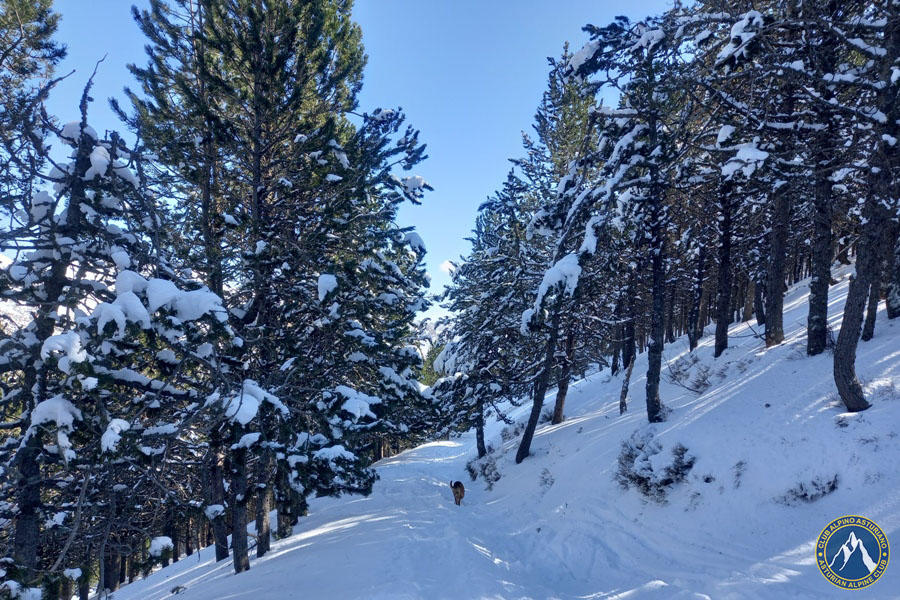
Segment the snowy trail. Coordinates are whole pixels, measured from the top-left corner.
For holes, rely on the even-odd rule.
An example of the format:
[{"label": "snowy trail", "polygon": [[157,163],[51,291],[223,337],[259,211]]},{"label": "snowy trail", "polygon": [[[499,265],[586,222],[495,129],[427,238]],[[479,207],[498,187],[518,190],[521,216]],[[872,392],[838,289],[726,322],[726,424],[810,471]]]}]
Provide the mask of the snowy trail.
[{"label": "snowy trail", "polygon": [[[475,454],[474,434],[427,444],[376,464],[380,477],[371,496],[315,499],[291,538],[273,543],[272,553],[251,563],[250,573],[234,576],[230,560],[213,566],[208,549],[114,593],[115,600],[163,600],[177,586],[184,586],[182,600],[257,600],[373,598],[426,599],[450,598],[693,599],[845,598],[854,594],[834,587],[822,577],[815,564],[815,541],[824,524],[844,514],[862,514],[876,521],[895,544],[900,544],[900,379],[900,326],[879,314],[875,340],[860,345],[857,366],[874,406],[863,414],[844,415],[833,390],[830,355],[805,357],[806,286],[800,283],[786,295],[786,343],[766,350],[747,323],[732,325],[730,347],[720,359],[712,359],[711,338],[702,339],[692,371],[708,368],[708,387],[700,395],[665,380],[662,386],[663,402],[673,410],[665,424],[647,425],[642,401],[647,355],[638,357],[631,385],[629,413],[617,414],[621,378],[597,373],[571,385],[565,423],[538,426],[530,457],[518,466],[513,462],[518,436],[502,442],[503,423],[489,423],[486,432],[501,478],[489,491],[482,480],[470,481],[464,466]],[[669,491],[665,505],[650,501],[633,490],[623,491],[613,479],[622,442],[636,431],[651,432],[666,450],[651,458],[660,461],[677,442],[686,445],[696,461],[686,481]],[[882,599],[900,598],[900,565],[892,564],[877,583],[854,597]],[[838,489],[812,501],[796,500],[792,495],[834,478]],[[846,277],[831,290],[830,323],[838,326],[846,288]],[[680,340],[664,349],[669,365],[687,355],[686,341]],[[459,479],[467,486],[462,507],[455,507],[448,482]],[[513,419],[525,420],[530,405],[511,410]]]}]

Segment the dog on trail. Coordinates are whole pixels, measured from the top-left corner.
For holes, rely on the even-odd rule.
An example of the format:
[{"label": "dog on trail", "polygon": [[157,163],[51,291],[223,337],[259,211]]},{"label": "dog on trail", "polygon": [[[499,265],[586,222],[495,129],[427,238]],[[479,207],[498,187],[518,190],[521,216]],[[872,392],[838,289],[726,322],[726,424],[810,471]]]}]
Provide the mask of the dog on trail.
[{"label": "dog on trail", "polygon": [[460,505],[465,493],[464,484],[460,481],[451,481],[450,486],[452,490],[455,502],[456,505]]}]

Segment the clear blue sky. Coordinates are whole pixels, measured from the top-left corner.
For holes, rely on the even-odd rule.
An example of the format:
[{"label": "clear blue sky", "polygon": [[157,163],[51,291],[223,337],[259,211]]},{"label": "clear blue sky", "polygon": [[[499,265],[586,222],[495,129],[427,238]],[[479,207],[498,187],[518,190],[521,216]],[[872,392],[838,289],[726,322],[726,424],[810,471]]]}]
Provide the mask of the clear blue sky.
[{"label": "clear blue sky", "polygon": [[[509,168],[508,158],[521,156],[521,131],[529,130],[546,81],[548,56],[558,56],[566,40],[575,51],[588,39],[580,28],[587,23],[606,24],[618,13],[637,19],[660,12],[672,4],[671,0],[633,0],[626,4],[600,0],[356,0],[353,17],[361,24],[368,61],[359,109],[369,112],[377,107],[403,107],[409,123],[421,130],[421,140],[427,144],[429,159],[415,169],[435,187],[422,206],[408,206],[400,212],[400,225],[415,225],[427,245],[427,269],[432,278],[431,291],[437,292],[450,280],[440,265],[467,253],[470,245],[463,239],[471,233],[478,205],[502,183]],[[56,0],[56,10],[63,14],[57,38],[68,46],[69,54],[58,72],[77,71],[57,88],[47,108],[65,122],[76,119],[79,94],[97,60],[107,55],[96,76],[91,122],[96,129],[121,128],[106,104],[109,97],[123,98],[121,91],[126,84],[136,88],[125,65],[131,62],[144,65],[144,37],[130,17],[130,5],[146,6],[146,0]]]}]

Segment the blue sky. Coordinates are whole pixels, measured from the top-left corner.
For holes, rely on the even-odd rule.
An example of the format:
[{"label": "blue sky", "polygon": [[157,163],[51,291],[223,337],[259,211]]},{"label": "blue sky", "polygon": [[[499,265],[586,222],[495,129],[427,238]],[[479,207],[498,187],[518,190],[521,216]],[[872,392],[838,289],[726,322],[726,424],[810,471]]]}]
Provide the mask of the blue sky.
[{"label": "blue sky", "polygon": [[[638,19],[671,6],[671,0],[633,0],[627,4],[598,0],[357,0],[353,15],[362,28],[368,60],[359,109],[369,112],[377,107],[403,107],[409,123],[422,131],[420,139],[428,145],[429,158],[415,170],[436,187],[421,206],[408,206],[400,212],[400,225],[414,225],[427,244],[427,266],[435,293],[450,281],[440,264],[468,253],[469,245],[464,238],[470,234],[478,205],[502,183],[509,168],[508,158],[521,155],[521,131],[530,131],[534,113],[546,83],[547,57],[559,55],[566,40],[575,51],[588,39],[580,28],[587,23],[604,24],[620,13]],[[91,122],[96,129],[121,128],[106,104],[109,97],[123,98],[122,89],[126,84],[136,88],[125,66],[130,62],[144,64],[144,38],[130,16],[130,5],[146,6],[146,0],[56,0],[56,9],[62,16],[57,38],[68,46],[69,55],[59,68],[59,74],[76,71],[54,91],[48,108],[63,121],[75,120],[81,91],[96,62],[106,54],[95,81]]]}]

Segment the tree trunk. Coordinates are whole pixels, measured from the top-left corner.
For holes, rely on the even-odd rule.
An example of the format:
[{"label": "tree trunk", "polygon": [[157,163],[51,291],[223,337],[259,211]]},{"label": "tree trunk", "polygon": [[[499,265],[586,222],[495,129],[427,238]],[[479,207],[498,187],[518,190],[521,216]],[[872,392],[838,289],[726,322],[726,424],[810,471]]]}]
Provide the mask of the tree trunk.
[{"label": "tree trunk", "polygon": [[39,519],[41,473],[38,458],[42,445],[40,433],[36,432],[25,443],[19,451],[15,459],[18,467],[18,478],[16,484],[16,508],[13,556],[16,563],[30,569],[37,568],[39,537]]},{"label": "tree trunk", "polygon": [[753,303],[755,292],[755,283],[751,278],[747,277],[746,279],[742,318],[742,322],[747,322],[751,320],[753,316]]},{"label": "tree trunk", "polygon": [[377,462],[378,461],[384,459],[384,446],[383,441],[381,436],[375,435],[373,443],[373,460]]},{"label": "tree trunk", "polygon": [[[856,273],[851,277],[840,330],[834,352],[834,378],[840,396],[849,412],[857,412],[870,408],[855,372],[856,353],[866,302],[870,289],[877,278],[876,274],[882,253],[879,244],[886,241],[882,233],[882,228],[888,220],[880,201],[890,192],[889,170],[882,168],[876,173],[871,174],[870,192],[863,207],[863,222],[861,234],[856,245]],[[876,165],[882,167],[888,165]]]},{"label": "tree trunk", "polygon": [[256,517],[257,539],[257,558],[263,557],[271,548],[271,537],[270,514],[271,508],[270,495],[267,487],[263,488],[258,488],[257,495],[257,512]]},{"label": "tree trunk", "polygon": [[82,568],[82,576],[78,580],[78,590],[79,600],[89,600],[90,596],[90,590],[89,565],[84,565]]},{"label": "tree trunk", "polygon": [[560,316],[558,308],[554,307],[551,321],[550,330],[546,343],[544,361],[542,368],[535,381],[533,389],[533,403],[531,412],[516,455],[516,464],[520,463],[529,455],[531,442],[541,413],[542,407],[554,361],[555,348],[557,342]]},{"label": "tree trunk", "polygon": [[59,592],[58,596],[59,600],[71,600],[72,594],[73,593],[72,586],[72,582],[68,577],[63,577],[60,581],[59,588]]},{"label": "tree trunk", "polygon": [[[617,375],[619,368],[619,355],[621,350],[622,342],[621,338],[622,334],[622,329],[621,324],[616,324],[613,328],[613,337],[611,363],[611,375]],[[618,317],[618,311],[616,313]]]},{"label": "tree trunk", "polygon": [[[834,162],[835,149],[833,141],[833,130],[836,124],[832,121],[829,127],[814,136],[813,161],[814,167],[813,200],[813,242],[810,265],[811,274],[807,336],[807,355],[812,356],[822,353],[827,345],[828,329],[827,325],[829,288],[831,281],[831,268],[833,249],[832,183],[831,178],[833,171],[830,167]],[[809,52],[816,57],[819,70],[828,73],[833,72],[837,59],[836,52],[837,40],[829,39],[826,43],[810,48]],[[820,97],[827,101],[834,98],[834,92],[827,84],[821,83],[816,86]],[[833,0],[825,7],[829,15],[836,14],[838,3]],[[827,122],[831,120],[828,112],[820,111],[820,118]]]},{"label": "tree trunk", "polygon": [[[293,534],[293,528],[298,522],[297,504],[296,500],[297,494],[290,486],[288,467],[282,461],[278,462],[276,476],[276,494],[275,499],[277,512],[276,539],[283,539]],[[381,444],[380,439],[375,442],[380,448]]]},{"label": "tree trunk", "polygon": [[188,516],[185,526],[184,536],[185,542],[185,556],[192,556],[194,549],[194,535],[195,531],[194,524],[194,519]]},{"label": "tree trunk", "polygon": [[476,407],[476,443],[478,455],[479,458],[483,458],[487,453],[485,442],[484,427],[484,400],[479,397]]},{"label": "tree trunk", "polygon": [[730,310],[732,285],[731,268],[732,224],[732,208],[730,196],[731,186],[726,181],[720,184],[718,203],[719,230],[717,291],[716,308],[716,323],[714,357],[719,357],[728,346],[728,329],[730,322]]},{"label": "tree trunk", "polygon": [[181,540],[180,539],[180,528],[177,522],[177,516],[170,510],[170,519],[167,524],[166,534],[172,541],[171,560],[173,564],[178,562],[180,553],[179,548]]},{"label": "tree trunk", "polygon": [[620,395],[620,400],[619,405],[620,415],[624,414],[627,410],[627,401],[630,383],[630,380],[634,365],[634,359],[633,357],[627,368],[625,378],[624,378]]},{"label": "tree trunk", "polygon": [[880,301],[881,283],[881,260],[875,260],[871,281],[866,314],[861,336],[861,341],[869,341],[874,337],[874,333],[878,307]]},{"label": "tree trunk", "polygon": [[[219,428],[214,428],[210,435],[210,442],[207,455],[207,483],[205,487],[207,499],[207,505],[214,505],[225,506],[224,473],[224,457],[222,437]],[[211,520],[211,525],[215,546],[215,556],[217,562],[228,558],[229,554],[227,534],[228,530],[225,511]]]},{"label": "tree trunk", "polygon": [[626,319],[623,325],[624,337],[622,344],[622,363],[623,367],[629,364],[636,353],[636,334],[635,330],[636,308],[635,289],[632,275],[629,279],[629,283],[626,289],[628,297],[627,302],[628,311]]},{"label": "tree trunk", "polygon": [[270,480],[269,474],[274,466],[274,457],[269,449],[265,449],[258,463],[257,492],[256,523],[256,529],[258,538],[257,545],[257,559],[263,556],[271,549],[271,530],[270,517],[271,505],[269,484]]},{"label": "tree trunk", "polygon": [[652,287],[651,295],[652,301],[648,350],[648,366],[646,386],[646,399],[648,419],[651,423],[662,422],[664,418],[659,391],[659,387],[664,339],[664,320],[666,281],[666,253],[664,231],[662,223],[662,198],[658,197],[652,200],[653,204],[650,233],[651,241],[650,251],[651,255]]},{"label": "tree trunk", "polygon": [[666,343],[674,343],[675,339],[674,322],[675,290],[675,285],[669,285],[669,290],[665,322],[665,339]]},{"label": "tree trunk", "polygon": [[[866,400],[860,383],[856,376],[855,369],[856,352],[867,294],[871,279],[872,248],[866,248],[867,244],[860,240],[857,249],[856,274],[851,278],[841,326],[835,348],[833,369],[835,382],[840,396],[849,412],[856,412],[867,409],[870,405]],[[868,223],[863,229],[872,229]]]},{"label": "tree trunk", "polygon": [[826,349],[827,335],[827,319],[829,286],[831,281],[832,239],[831,182],[828,178],[829,173],[816,169],[816,180],[814,186],[814,232],[811,262],[811,275],[808,319],[807,324],[807,354],[813,356],[821,353]]},{"label": "tree trunk", "polygon": [[572,367],[574,356],[576,336],[575,324],[570,322],[566,339],[563,359],[560,365],[560,374],[558,380],[558,387],[552,420],[552,424],[559,424],[563,422],[564,418],[564,408],[571,375]]},{"label": "tree trunk", "polygon": [[710,302],[711,292],[704,286],[701,292],[701,298],[698,317],[696,334],[698,342],[702,338],[705,332],[705,328],[708,323],[709,304]]},{"label": "tree trunk", "polygon": [[754,296],[753,300],[754,306],[754,312],[758,327],[761,327],[765,325],[765,315],[763,293],[764,286],[759,283],[755,283],[754,290]]},{"label": "tree trunk", "polygon": [[774,192],[773,210],[769,249],[769,262],[767,274],[767,286],[765,302],[765,341],[768,348],[784,342],[783,319],[783,300],[785,291],[784,278],[786,252],[790,214],[790,187],[787,184]]},{"label": "tree trunk", "polygon": [[[247,457],[247,448],[238,448],[233,450],[230,459],[231,486],[230,484],[232,520],[232,546],[233,560],[235,573],[240,573],[249,569],[247,522],[248,482],[246,461]],[[233,430],[233,442],[237,443],[241,436],[242,428],[235,426]]]},{"label": "tree trunk", "polygon": [[119,585],[119,576],[120,568],[119,564],[120,558],[118,555],[113,553],[111,549],[107,546],[104,556],[105,563],[104,566],[104,588],[112,592],[117,590]]},{"label": "tree trunk", "polygon": [[897,234],[900,229],[896,225],[892,225],[892,235],[893,251],[887,269],[885,276],[887,280],[886,310],[888,319],[893,319],[900,316],[900,238]]}]

